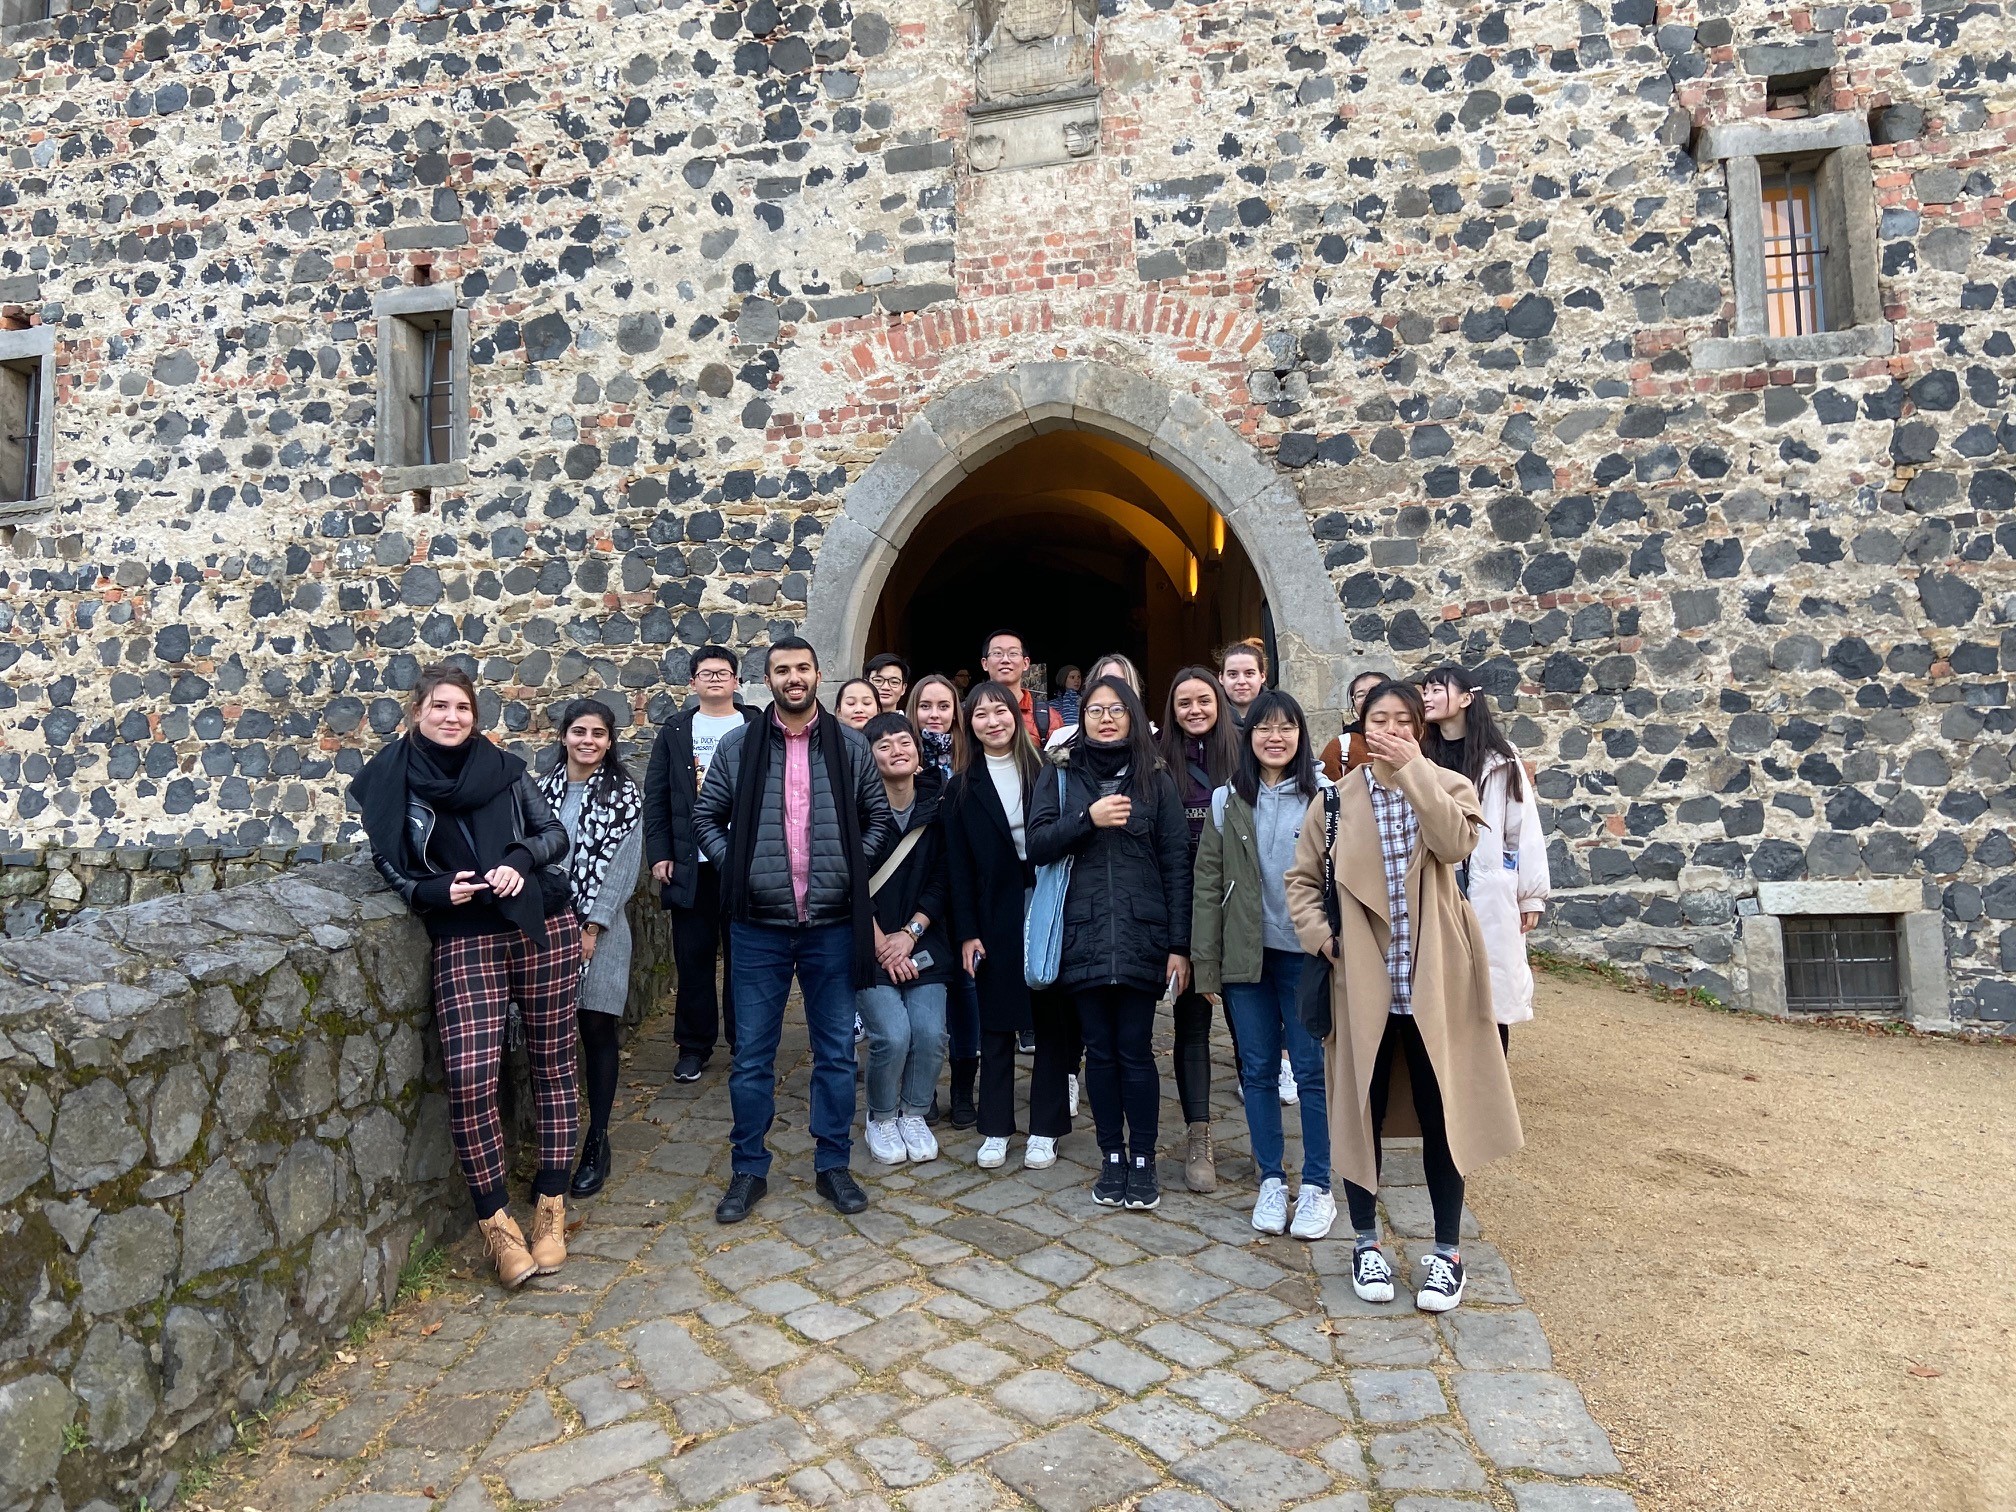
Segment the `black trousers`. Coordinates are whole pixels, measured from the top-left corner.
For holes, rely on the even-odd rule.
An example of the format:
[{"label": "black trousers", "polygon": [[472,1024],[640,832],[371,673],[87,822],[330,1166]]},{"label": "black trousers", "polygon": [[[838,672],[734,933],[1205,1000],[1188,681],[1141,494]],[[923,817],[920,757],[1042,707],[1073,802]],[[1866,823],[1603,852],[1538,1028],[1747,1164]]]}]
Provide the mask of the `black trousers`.
[{"label": "black trousers", "polygon": [[1176,1088],[1186,1123],[1209,1122],[1212,1116],[1210,1097],[1211,1084],[1210,1039],[1213,1013],[1209,999],[1190,990],[1178,997],[1173,1005],[1174,1065]]},{"label": "black trousers", "polygon": [[[699,863],[693,906],[670,909],[677,979],[674,1032],[680,1052],[711,1056],[721,1029],[732,1054],[736,1037],[727,921],[722,915],[718,869],[710,864]],[[720,965],[721,986],[717,991],[716,962]]]},{"label": "black trousers", "polygon": [[[1437,1243],[1453,1247],[1459,1245],[1465,1186],[1449,1150],[1443,1104],[1435,1074],[1415,1017],[1408,1014],[1390,1014],[1377,1054],[1370,1087],[1370,1110],[1377,1170],[1393,1055],[1404,1054],[1413,1090],[1415,1109],[1422,1132],[1425,1177],[1430,1196]],[[1377,1226],[1373,1193],[1344,1180],[1349,1213],[1355,1230],[1368,1231]]]},{"label": "black trousers", "polygon": [[1106,986],[1073,991],[1085,1053],[1085,1089],[1091,1103],[1101,1154],[1124,1150],[1153,1162],[1159,1130],[1160,1080],[1151,1049],[1156,997],[1152,991],[1126,986]]},{"label": "black trousers", "polygon": [[[1077,1069],[1080,1053],[1077,1013],[1067,996],[1053,989],[1032,993],[1032,1022],[1035,1046],[1030,1075],[1029,1135],[1059,1139],[1071,1131],[1067,1077]],[[978,1130],[982,1137],[1007,1137],[1016,1132],[1014,1084],[1017,1032],[981,1029],[978,1090]]]}]

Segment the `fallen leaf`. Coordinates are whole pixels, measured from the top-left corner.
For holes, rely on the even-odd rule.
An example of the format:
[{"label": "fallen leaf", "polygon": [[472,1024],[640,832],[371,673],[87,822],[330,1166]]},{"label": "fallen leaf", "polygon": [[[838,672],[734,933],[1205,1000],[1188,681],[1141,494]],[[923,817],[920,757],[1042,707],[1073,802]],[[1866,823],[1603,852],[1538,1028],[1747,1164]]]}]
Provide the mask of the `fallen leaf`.
[{"label": "fallen leaf", "polygon": [[344,1364],[356,1364],[357,1356],[353,1353],[340,1350],[336,1352],[335,1358],[338,1362]]},{"label": "fallen leaf", "polygon": [[1344,1331],[1336,1325],[1334,1320],[1326,1319],[1317,1326],[1317,1332],[1327,1336],[1340,1336]]},{"label": "fallen leaf", "polygon": [[422,1488],[424,1495],[431,1499],[439,1496],[435,1486],[429,1485]]},{"label": "fallen leaf", "polygon": [[315,1437],[320,1431],[322,1425],[318,1422],[297,1435],[296,1442],[305,1442]]},{"label": "fallen leaf", "polygon": [[1917,1378],[1937,1378],[1942,1376],[1943,1372],[1935,1367],[1919,1364],[1913,1364],[1908,1367],[1907,1373]]},{"label": "fallen leaf", "polygon": [[382,1370],[387,1369],[392,1362],[389,1360],[381,1359],[373,1362],[374,1369]]},{"label": "fallen leaf", "polygon": [[642,1383],[639,1379],[633,1376],[628,1376],[616,1379],[613,1385],[620,1390],[634,1390],[639,1388]]},{"label": "fallen leaf", "polygon": [[584,1227],[586,1220],[585,1218],[575,1220],[566,1226],[565,1233],[570,1237]]},{"label": "fallen leaf", "polygon": [[318,1480],[325,1477],[326,1469],[318,1467],[311,1474],[311,1478]]},{"label": "fallen leaf", "polygon": [[419,1332],[422,1337],[431,1337],[442,1329],[443,1323],[437,1320],[422,1327]]},{"label": "fallen leaf", "polygon": [[697,1441],[697,1435],[686,1435],[673,1442],[669,1457],[677,1457],[682,1454]]}]

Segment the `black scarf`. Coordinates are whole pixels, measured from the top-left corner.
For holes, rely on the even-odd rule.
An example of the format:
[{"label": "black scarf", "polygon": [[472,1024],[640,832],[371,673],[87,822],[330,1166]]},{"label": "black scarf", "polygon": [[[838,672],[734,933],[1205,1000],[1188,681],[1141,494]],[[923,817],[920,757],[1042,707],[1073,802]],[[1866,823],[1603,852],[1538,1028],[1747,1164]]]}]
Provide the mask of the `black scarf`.
[{"label": "black scarf", "polygon": [[1129,767],[1133,752],[1131,743],[1124,740],[1111,743],[1098,743],[1087,738],[1080,740],[1074,760],[1098,783],[1123,782],[1130,776]]},{"label": "black scarf", "polygon": [[[845,752],[845,738],[836,717],[821,709],[815,718],[809,737],[826,766],[829,788],[841,834],[842,852],[849,867],[855,966],[856,990],[876,985],[867,860],[863,854],[859,815]],[[773,741],[783,736],[774,710],[745,728],[743,757],[737,772],[730,827],[728,856],[723,878],[723,903],[730,916],[749,923],[747,884],[771,762]],[[783,824],[783,786],[780,781],[778,823]]]},{"label": "black scarf", "polygon": [[[470,858],[469,863],[452,869],[486,873],[503,863],[505,850],[516,841],[513,819],[514,789],[526,770],[525,762],[478,735],[455,747],[442,747],[416,732],[386,744],[352,783],[351,792],[360,805],[365,830],[376,851],[402,865],[408,854],[407,806],[410,794],[433,810],[443,845]],[[525,866],[524,887],[514,898],[490,898],[498,912],[543,947],[547,944],[543,898],[535,869]]]}]

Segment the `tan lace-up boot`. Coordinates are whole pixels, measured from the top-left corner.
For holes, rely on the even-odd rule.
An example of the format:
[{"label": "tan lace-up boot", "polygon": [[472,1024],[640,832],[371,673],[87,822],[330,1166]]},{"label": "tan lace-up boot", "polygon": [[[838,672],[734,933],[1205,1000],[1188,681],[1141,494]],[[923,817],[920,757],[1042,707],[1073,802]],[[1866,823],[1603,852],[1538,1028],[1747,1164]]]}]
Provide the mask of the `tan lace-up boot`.
[{"label": "tan lace-up boot", "polygon": [[507,1211],[501,1210],[490,1218],[482,1220],[479,1225],[489,1252],[496,1264],[500,1282],[507,1288],[517,1288],[538,1269],[527,1246],[523,1233]]},{"label": "tan lace-up boot", "polygon": [[530,1244],[531,1257],[539,1275],[549,1275],[558,1271],[567,1259],[565,1205],[564,1198],[557,1196],[538,1197]]},{"label": "tan lace-up boot", "polygon": [[1191,1192],[1208,1193],[1216,1190],[1215,1162],[1211,1125],[1207,1120],[1188,1124],[1186,1157],[1184,1168],[1186,1184]]}]

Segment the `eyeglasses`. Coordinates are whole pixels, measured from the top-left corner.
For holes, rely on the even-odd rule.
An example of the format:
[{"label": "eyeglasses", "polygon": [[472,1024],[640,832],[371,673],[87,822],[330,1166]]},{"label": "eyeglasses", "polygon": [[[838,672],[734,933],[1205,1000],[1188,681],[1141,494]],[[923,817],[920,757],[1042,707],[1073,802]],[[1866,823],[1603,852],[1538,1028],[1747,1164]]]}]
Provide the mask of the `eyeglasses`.
[{"label": "eyeglasses", "polygon": [[692,681],[714,681],[729,680],[733,678],[735,674],[732,670],[721,668],[711,668],[695,671],[692,675]]},{"label": "eyeglasses", "polygon": [[1127,712],[1125,706],[1115,703],[1086,704],[1081,711],[1086,718],[1107,719],[1117,719],[1125,716]]},{"label": "eyeglasses", "polygon": [[880,688],[901,687],[903,683],[902,675],[895,673],[870,675],[866,680],[872,685]]}]

